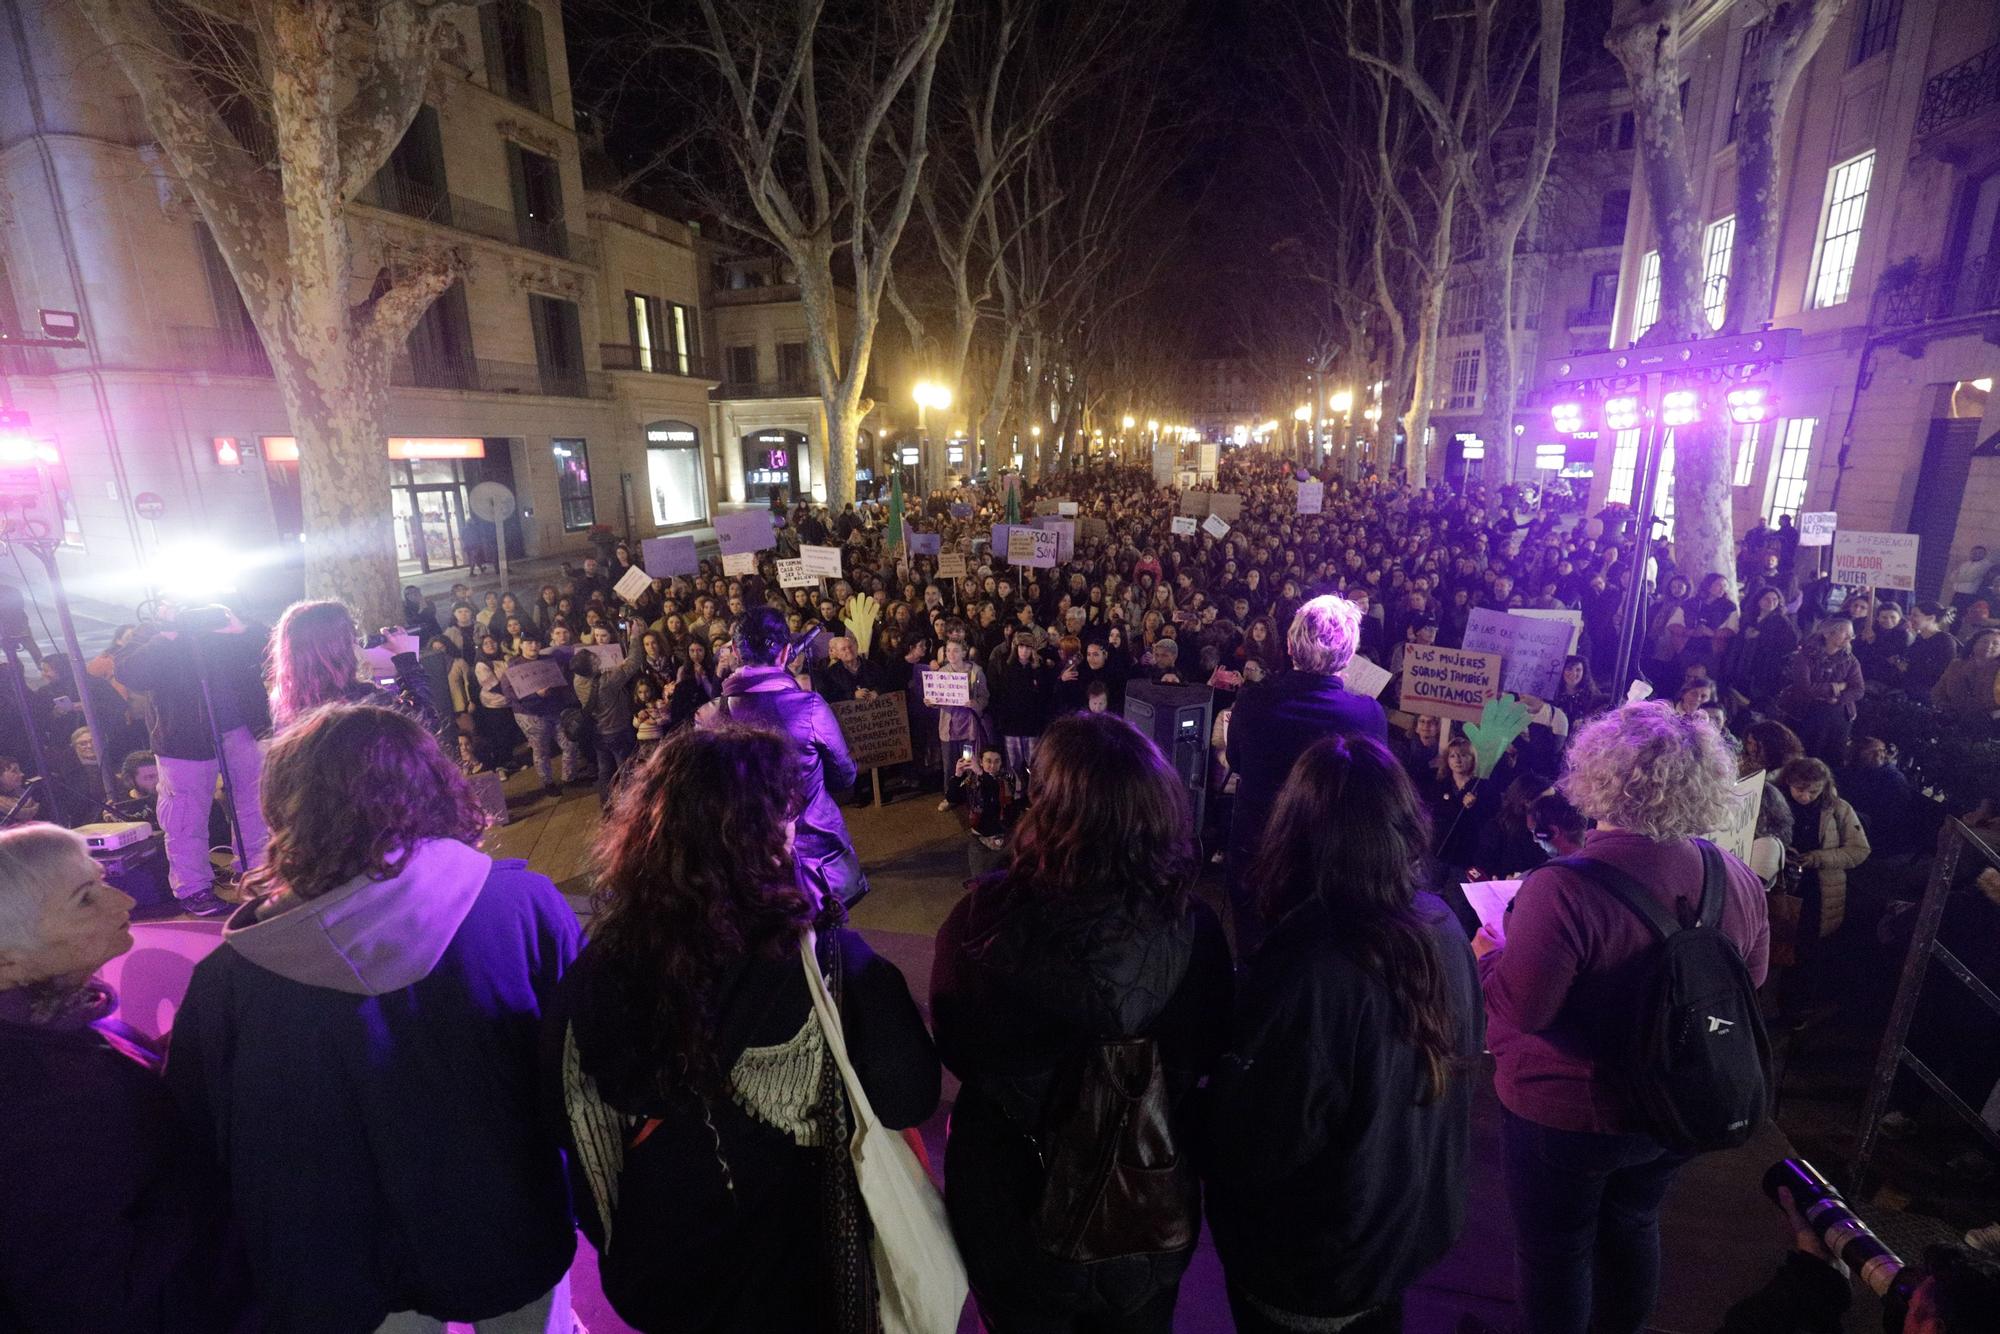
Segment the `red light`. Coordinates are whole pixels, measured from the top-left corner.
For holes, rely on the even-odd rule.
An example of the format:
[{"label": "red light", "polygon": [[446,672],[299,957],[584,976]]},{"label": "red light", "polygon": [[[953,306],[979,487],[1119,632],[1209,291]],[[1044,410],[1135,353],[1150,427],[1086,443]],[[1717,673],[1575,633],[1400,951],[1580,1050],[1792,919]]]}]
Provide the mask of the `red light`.
[{"label": "red light", "polygon": [[215,460],[218,467],[229,468],[241,467],[242,455],[237,439],[229,437],[213,437],[213,443]]}]

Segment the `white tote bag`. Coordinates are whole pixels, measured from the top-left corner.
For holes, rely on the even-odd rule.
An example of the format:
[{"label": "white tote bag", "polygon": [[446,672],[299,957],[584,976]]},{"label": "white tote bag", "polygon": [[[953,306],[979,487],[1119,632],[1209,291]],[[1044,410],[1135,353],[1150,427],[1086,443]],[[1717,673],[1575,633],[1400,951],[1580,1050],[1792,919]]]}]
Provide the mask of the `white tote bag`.
[{"label": "white tote bag", "polygon": [[816,1013],[845,1088],[854,1122],[849,1149],[872,1230],[871,1247],[883,1334],[952,1334],[957,1328],[968,1290],[967,1274],[951,1232],[942,1197],[904,1138],[878,1120],[849,1058],[838,1013],[818,967],[815,932],[808,928],[801,938],[801,955]]}]

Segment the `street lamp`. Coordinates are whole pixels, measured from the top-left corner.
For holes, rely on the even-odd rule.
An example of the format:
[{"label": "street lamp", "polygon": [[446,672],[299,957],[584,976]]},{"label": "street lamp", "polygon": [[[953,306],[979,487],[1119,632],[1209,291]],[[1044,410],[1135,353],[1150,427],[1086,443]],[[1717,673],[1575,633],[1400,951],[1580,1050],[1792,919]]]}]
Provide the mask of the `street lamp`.
[{"label": "street lamp", "polygon": [[930,480],[928,471],[933,467],[927,428],[927,410],[934,408],[941,411],[949,408],[952,400],[951,390],[943,384],[922,379],[913,387],[912,396],[918,408],[919,418],[920,458],[928,474],[921,480],[926,483]]},{"label": "street lamp", "polygon": [[1329,409],[1335,413],[1346,414],[1352,410],[1353,402],[1353,394],[1350,389],[1335,390],[1329,397],[1328,404]]}]

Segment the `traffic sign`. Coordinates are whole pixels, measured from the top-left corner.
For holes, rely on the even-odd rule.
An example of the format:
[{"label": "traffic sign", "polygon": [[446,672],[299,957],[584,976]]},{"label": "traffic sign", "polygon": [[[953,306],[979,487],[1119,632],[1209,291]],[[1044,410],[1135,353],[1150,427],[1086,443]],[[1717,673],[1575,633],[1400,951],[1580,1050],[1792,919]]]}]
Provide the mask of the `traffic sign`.
[{"label": "traffic sign", "polygon": [[515,496],[512,490],[500,482],[484,481],[474,486],[470,493],[470,504],[475,516],[497,525],[513,515],[515,508]]},{"label": "traffic sign", "polygon": [[164,515],[166,506],[162,497],[156,493],[142,492],[134,497],[133,508],[138,517],[151,521],[160,519]]}]

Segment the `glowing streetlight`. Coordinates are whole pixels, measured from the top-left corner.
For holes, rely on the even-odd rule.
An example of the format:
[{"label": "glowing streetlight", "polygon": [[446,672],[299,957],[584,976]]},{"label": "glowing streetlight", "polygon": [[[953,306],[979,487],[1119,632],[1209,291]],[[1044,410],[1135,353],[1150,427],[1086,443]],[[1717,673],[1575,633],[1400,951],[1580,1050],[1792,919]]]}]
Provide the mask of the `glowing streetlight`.
[{"label": "glowing streetlight", "polygon": [[1309,405],[1301,404],[1295,409],[1293,416],[1296,421],[1304,423],[1310,420],[1312,413]]},{"label": "glowing streetlight", "polygon": [[1031,437],[1038,439],[1042,433],[1042,428],[1038,425],[1032,425],[1030,431]]},{"label": "glowing streetlight", "polygon": [[1149,434],[1157,435],[1161,426],[1158,421],[1149,419],[1146,423],[1146,429]]},{"label": "glowing streetlight", "polygon": [[1127,414],[1122,417],[1122,427],[1126,430],[1130,430],[1134,428],[1136,424],[1136,419],[1131,415]]},{"label": "glowing streetlight", "polygon": [[1329,397],[1328,406],[1332,412],[1344,414],[1350,412],[1353,406],[1353,391],[1346,389],[1341,389],[1333,392]]},{"label": "glowing streetlight", "polygon": [[941,410],[948,408],[952,401],[952,392],[947,386],[926,380],[917,382],[913,390],[913,398],[920,410],[935,408]]}]

